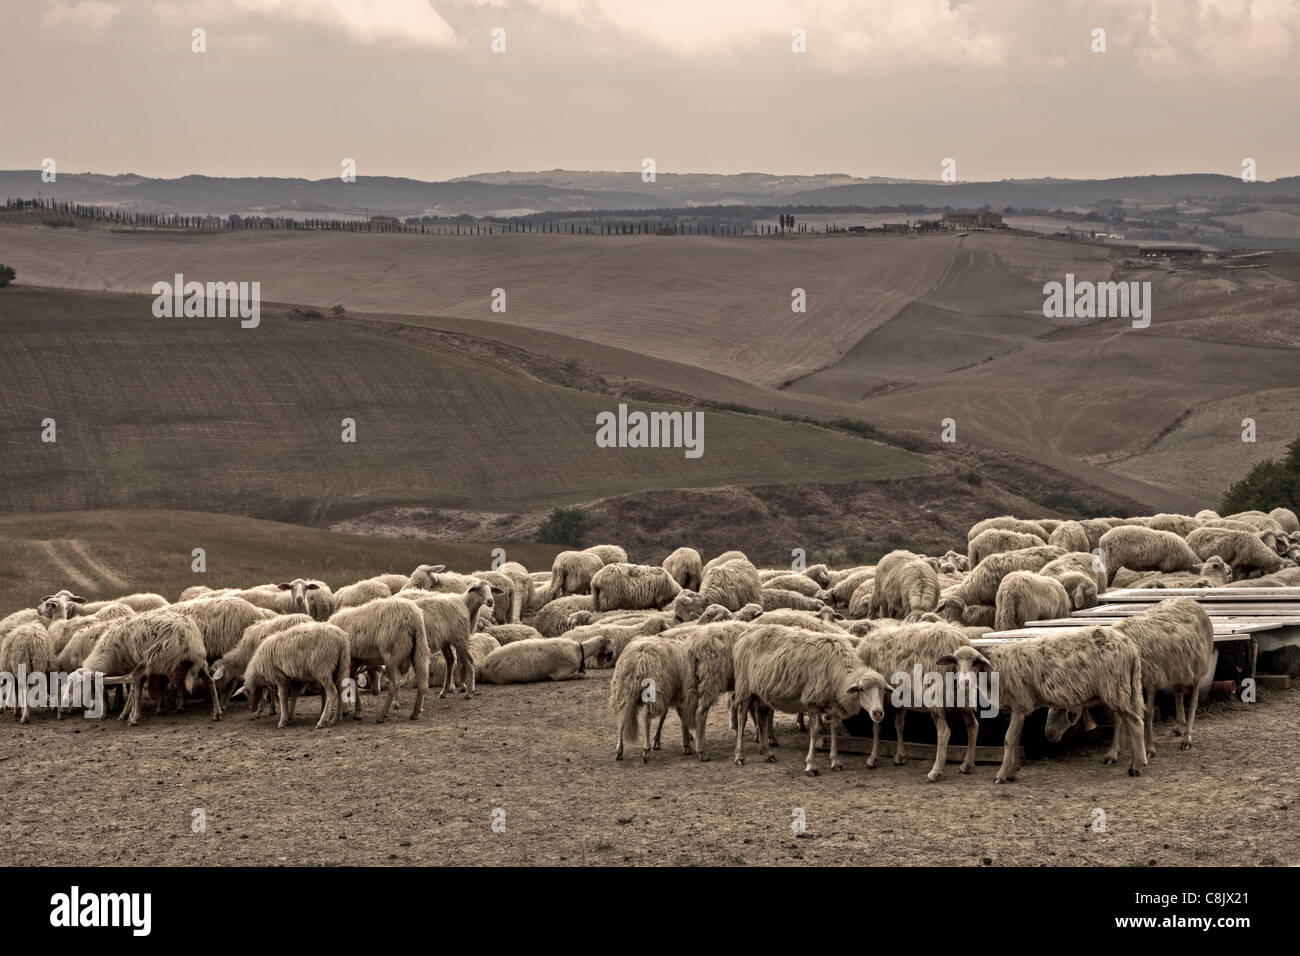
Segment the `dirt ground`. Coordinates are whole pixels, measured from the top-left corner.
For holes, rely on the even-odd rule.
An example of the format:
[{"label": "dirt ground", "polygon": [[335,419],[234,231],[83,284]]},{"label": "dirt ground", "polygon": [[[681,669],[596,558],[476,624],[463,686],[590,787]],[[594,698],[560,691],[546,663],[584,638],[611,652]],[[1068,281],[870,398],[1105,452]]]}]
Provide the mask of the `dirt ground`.
[{"label": "dirt ground", "polygon": [[[364,697],[364,722],[316,731],[317,700],[303,699],[295,725],[280,732],[266,717],[255,722],[238,701],[215,726],[199,705],[182,715],[144,716],[135,729],[117,721],[38,715],[28,727],[0,719],[0,763],[7,775],[0,803],[0,862],[7,865],[446,864],[610,865],[861,864],[1272,865],[1300,863],[1300,690],[1262,693],[1259,703],[1216,702],[1196,723],[1196,748],[1182,753],[1170,735],[1171,721],[1157,723],[1158,754],[1143,777],[1131,780],[1122,767],[1101,767],[1102,745],[1084,746],[1059,759],[1027,760],[1016,783],[996,787],[992,764],[927,785],[923,759],[867,770],[863,756],[848,755],[846,772],[830,773],[825,753],[819,755],[820,777],[802,776],[803,738],[788,717],[778,718],[777,763],[761,763],[747,740],[748,764],[733,765],[724,706],[710,714],[707,764],[681,755],[677,717],[668,717],[660,750],[643,766],[637,750],[615,763],[613,724],[607,706],[609,670],[580,681],[482,688],[478,699],[430,700],[421,722],[408,721],[405,709],[379,727],[375,697]],[[796,836],[791,826],[796,810],[803,810],[807,830]],[[1105,832],[1093,832],[1097,807],[1105,813]],[[504,810],[504,832],[493,831],[493,814]],[[206,816],[206,832],[196,832],[197,808]]]}]

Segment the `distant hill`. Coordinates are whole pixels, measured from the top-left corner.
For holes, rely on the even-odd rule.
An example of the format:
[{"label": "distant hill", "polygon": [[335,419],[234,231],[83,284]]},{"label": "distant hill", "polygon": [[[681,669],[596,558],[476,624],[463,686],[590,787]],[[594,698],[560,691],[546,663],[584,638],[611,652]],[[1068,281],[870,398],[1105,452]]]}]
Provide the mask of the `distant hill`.
[{"label": "distant hill", "polygon": [[657,209],[711,205],[867,207],[912,205],[930,208],[991,206],[1048,209],[1067,208],[1108,200],[1165,203],[1181,197],[1209,198],[1239,196],[1261,201],[1273,196],[1300,197],[1300,176],[1246,185],[1233,176],[1207,174],[1131,177],[1101,180],[1031,179],[947,184],[879,178],[862,179],[836,173],[799,176],[753,173],[731,175],[658,173],[655,183],[643,183],[639,172],[593,172],[558,170],[539,172],[493,172],[442,182],[428,182],[398,177],[360,176],[351,184],[334,177],[318,180],[295,178],[229,178],[192,175],[172,180],[138,176],[59,173],[56,183],[42,183],[39,171],[0,171],[0,196],[29,199],[39,194],[62,201],[129,207],[142,212],[226,215],[232,214],[375,215],[516,215],[538,212],[609,209]]}]

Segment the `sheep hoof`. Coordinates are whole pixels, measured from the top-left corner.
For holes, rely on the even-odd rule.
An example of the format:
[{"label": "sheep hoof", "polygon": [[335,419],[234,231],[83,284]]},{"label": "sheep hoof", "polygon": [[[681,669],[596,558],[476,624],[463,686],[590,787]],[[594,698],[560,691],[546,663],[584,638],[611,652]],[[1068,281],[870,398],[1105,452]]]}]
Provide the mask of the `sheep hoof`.
[{"label": "sheep hoof", "polygon": [[831,763],[831,770],[837,772],[843,771],[844,769],[843,765],[838,763]]},{"label": "sheep hoof", "polygon": [[653,749],[657,750],[661,749],[661,741],[656,740],[653,745]]},{"label": "sheep hoof", "polygon": [[1102,765],[1107,766],[1112,764],[1116,762],[1116,757],[1110,754],[1105,755],[1101,760]]},{"label": "sheep hoof", "polygon": [[819,771],[815,768],[807,768],[804,772],[804,776],[819,776]]},{"label": "sheep hoof", "polygon": [[1183,727],[1174,727],[1172,731],[1172,736],[1179,737],[1183,735]]},{"label": "sheep hoof", "polygon": [[930,782],[937,782],[943,777],[943,772],[931,770],[927,775],[927,780]]},{"label": "sheep hoof", "polygon": [[617,752],[615,755],[615,761],[623,761],[623,756],[622,752]]},{"label": "sheep hoof", "polygon": [[973,769],[973,764],[962,764],[959,768],[959,772],[963,774],[968,774],[972,773]]},{"label": "sheep hoof", "polygon": [[1156,754],[1156,751],[1154,747],[1147,749],[1146,754],[1148,761],[1154,758]]},{"label": "sheep hoof", "polygon": [[774,763],[778,761],[775,756],[769,753],[764,760],[769,763]]},{"label": "sheep hoof", "polygon": [[683,755],[690,755],[693,753],[692,748],[688,746],[684,746],[682,750]]},{"label": "sheep hoof", "polygon": [[1141,769],[1134,766],[1131,766],[1128,771],[1128,775],[1132,777],[1137,777],[1141,776]]},{"label": "sheep hoof", "polygon": [[870,769],[876,769],[878,761],[874,757],[870,757],[866,762],[866,766]]},{"label": "sheep hoof", "polygon": [[734,760],[735,765],[740,766],[745,765],[745,757],[735,757]]},{"label": "sheep hoof", "polygon": [[643,764],[648,764],[651,752],[648,750],[643,750]]},{"label": "sheep hoof", "polygon": [[1192,740],[1188,739],[1181,742],[1180,749],[1183,750],[1188,750],[1192,748]]},{"label": "sheep hoof", "polygon": [[707,755],[702,752],[698,752],[699,762],[707,762],[711,759]]},{"label": "sheep hoof", "polygon": [[900,755],[896,755],[893,761],[895,765],[900,766],[906,764],[906,757]]}]

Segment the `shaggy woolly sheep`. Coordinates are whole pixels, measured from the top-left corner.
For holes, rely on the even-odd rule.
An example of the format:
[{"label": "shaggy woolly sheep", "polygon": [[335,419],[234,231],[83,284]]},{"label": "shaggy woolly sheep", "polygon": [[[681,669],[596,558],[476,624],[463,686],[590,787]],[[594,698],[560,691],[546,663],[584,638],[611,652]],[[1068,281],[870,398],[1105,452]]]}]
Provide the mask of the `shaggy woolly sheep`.
[{"label": "shaggy woolly sheep", "polygon": [[[1056,619],[1069,616],[1072,608],[1070,596],[1061,582],[1054,578],[1026,571],[1015,571],[1006,575],[999,584],[995,602],[995,629],[1000,631],[1020,629],[1029,621]],[[1093,599],[1095,603],[1095,586],[1090,579],[1084,579],[1082,575],[1077,575],[1078,579],[1094,586]]]},{"label": "shaggy woolly sheep", "polygon": [[1038,573],[1064,581],[1066,576],[1075,573],[1083,574],[1092,578],[1096,585],[1096,589],[1099,594],[1107,589],[1107,567],[1101,556],[1086,552],[1070,552],[1049,562],[1038,569]]},{"label": "shaggy woolly sheep", "polygon": [[[485,572],[475,575],[505,589],[510,597],[497,602],[494,608],[494,617],[499,624],[521,624],[523,614],[531,609],[529,606],[534,593],[531,577],[525,566],[518,562],[509,561],[503,564],[494,572]],[[497,577],[504,578],[508,583],[502,583]]]},{"label": "shaggy woolly sheep", "polygon": [[278,696],[280,716],[278,727],[283,728],[292,722],[297,698],[303,688],[316,683],[322,690],[322,707],[316,729],[338,722],[340,715],[340,689],[343,681],[349,677],[351,666],[350,642],[347,633],[338,626],[313,621],[299,624],[266,637],[254,652],[245,672],[245,686],[252,709],[256,715],[265,691],[274,685]]},{"label": "shaggy woolly sheep", "polygon": [[659,609],[670,603],[682,589],[666,569],[658,566],[638,565],[623,563],[612,563],[606,565],[592,577],[591,583],[592,607],[594,611]]},{"label": "shaggy woolly sheep", "polygon": [[968,556],[950,549],[943,557],[942,561],[952,564],[956,571],[963,572],[968,571],[970,566]]},{"label": "shaggy woolly sheep", "polygon": [[[54,652],[57,656],[75,635],[94,624],[133,616],[136,612],[127,605],[120,603],[113,603],[103,607],[92,615],[86,616],[78,616],[68,619],[54,619],[49,622],[48,629]],[[90,649],[86,646],[85,653]]]},{"label": "shaggy woolly sheep", "polygon": [[584,610],[592,610],[590,595],[571,595],[551,600],[538,610],[529,623],[545,637],[559,637],[569,628],[569,618],[576,612]]},{"label": "shaggy woolly sheep", "polygon": [[1285,529],[1267,513],[1259,510],[1251,510],[1225,516],[1226,519],[1246,524],[1258,532],[1270,531],[1276,534],[1285,533]]},{"label": "shaggy woolly sheep", "polygon": [[[804,774],[817,775],[814,761],[816,738],[824,720],[830,719],[830,760],[832,769],[840,769],[835,722],[865,709],[876,723],[883,719],[885,700],[892,688],[879,673],[861,664],[848,637],[779,626],[756,624],[741,635],[733,646],[736,728],[735,763],[743,766],[743,733],[750,709],[756,708],[760,729],[770,724],[774,709],[789,713],[810,712],[810,739]],[[774,759],[768,752],[768,734],[759,733],[760,755],[769,761]]]},{"label": "shaggy woolly sheep", "polygon": [[[1076,721],[1086,706],[1096,701],[1107,705],[1123,725],[1133,746],[1129,775],[1138,777],[1147,762],[1143,740],[1143,706],[1139,650],[1132,639],[1109,628],[1099,627],[1044,637],[1007,642],[989,647],[986,655],[973,648],[959,649],[954,655],[960,676],[982,669],[997,674],[997,707],[1011,716],[1004,742],[1004,757],[995,780],[998,784],[1014,780],[1019,769],[1018,746],[1025,718],[1044,706],[1064,712],[1067,720]],[[1065,727],[1051,726],[1048,731],[1049,740],[1058,740]]]},{"label": "shaggy woolly sheep", "polygon": [[1063,521],[1054,530],[1050,532],[1047,544],[1059,547],[1068,552],[1090,552],[1091,546],[1088,535],[1083,526],[1078,521]]},{"label": "shaggy woolly sheep", "polygon": [[1113,528],[1120,519],[1112,518],[1089,518],[1078,522],[1088,536],[1088,546],[1086,550],[1091,551],[1099,546],[1100,537]]},{"label": "shaggy woolly sheep", "polygon": [[851,602],[854,595],[862,584],[867,581],[873,580],[876,574],[876,566],[860,568],[834,582],[828,589],[815,595],[820,599],[828,603],[832,603],[838,608],[846,608]]},{"label": "shaggy woolly sheep", "polygon": [[938,603],[940,593],[937,572],[918,556],[909,551],[897,550],[882,557],[876,568],[873,593],[868,608],[868,617],[894,617],[899,618],[934,610]]},{"label": "shaggy woolly sheep", "polygon": [[1000,516],[982,520],[971,527],[968,532],[968,543],[985,531],[994,529],[1012,531],[1017,533],[1033,535],[1045,542],[1048,534],[1039,523],[1032,521],[1019,519],[1011,516]]},{"label": "shaggy woolly sheep", "polygon": [[1244,578],[1253,575],[1275,572],[1282,567],[1282,559],[1265,545],[1255,534],[1214,527],[1202,527],[1189,534],[1187,544],[1194,553],[1204,559],[1217,555],[1231,566],[1234,578]]},{"label": "shaggy woolly sheep", "polygon": [[702,626],[707,624],[732,620],[732,614],[722,605],[714,604],[708,606],[695,623]]},{"label": "shaggy woolly sheep", "polygon": [[342,610],[347,608],[358,607],[371,601],[389,597],[393,593],[386,583],[380,580],[371,578],[341,587],[334,595],[335,610]]},{"label": "shaggy woolly sheep", "polygon": [[796,592],[806,597],[815,597],[825,586],[804,573],[782,572],[762,579],[762,589],[774,589],[792,591]]},{"label": "shaggy woolly sheep", "polygon": [[678,621],[693,620],[711,604],[719,604],[731,611],[737,611],[745,605],[752,603],[762,607],[763,591],[756,569],[746,561],[732,560],[707,569],[704,573],[700,593],[683,589],[673,601],[672,609]]},{"label": "shaggy woolly sheep", "polygon": [[[736,639],[749,628],[749,623],[740,621],[722,621],[713,623],[696,625],[683,642],[686,658],[685,676],[686,688],[683,710],[693,727],[696,751],[701,762],[709,759],[705,752],[705,738],[708,713],[720,695],[734,690],[734,673],[732,649]],[[634,731],[635,718],[633,714],[632,727]]]},{"label": "shaggy woolly sheep", "polygon": [[968,565],[973,568],[989,555],[1044,545],[1048,543],[1044,538],[1036,534],[1027,534],[1005,529],[990,528],[970,540],[968,546]]},{"label": "shaggy woolly sheep", "polygon": [[1172,532],[1184,537],[1201,525],[1201,520],[1187,515],[1168,513],[1161,513],[1153,516],[1148,520],[1147,526],[1153,530]]},{"label": "shaggy woolly sheep", "polygon": [[[428,685],[429,663],[429,642],[426,636],[424,613],[417,604],[402,597],[391,597],[370,602],[362,606],[335,611],[328,623],[342,630],[348,638],[351,658],[351,675],[353,679],[360,666],[386,666],[389,676],[388,690],[378,718],[380,724],[386,720],[394,701],[400,676],[413,668],[416,682],[416,701],[409,719],[420,718]],[[361,719],[361,694],[353,697],[353,719]]]},{"label": "shaggy woolly sheep", "polygon": [[[623,760],[625,736],[635,739],[638,715],[644,712],[644,737],[643,762],[648,762],[651,749],[660,749],[663,723],[669,710],[676,710],[681,725],[683,754],[691,754],[691,712],[689,708],[687,683],[689,674],[686,648],[683,643],[664,636],[638,638],[630,643],[618,659],[611,682],[610,703],[616,722],[618,739],[615,760]],[[651,725],[655,716],[659,718],[658,730],[652,740]]]},{"label": "shaggy woolly sheep", "polygon": [[846,633],[846,629],[843,625],[844,617],[829,607],[824,607],[816,612],[791,609],[779,609],[763,613],[754,619],[755,625],[766,625],[777,624],[785,626],[828,633]]},{"label": "shaggy woolly sheep", "polygon": [[662,566],[671,576],[681,588],[692,590],[698,590],[703,572],[703,564],[701,555],[694,548],[682,547],[677,549],[663,560]]},{"label": "shaggy woolly sheep", "polygon": [[549,679],[558,681],[586,676],[587,661],[603,661],[608,656],[608,642],[606,638],[596,637],[582,643],[561,637],[548,639],[519,641],[498,648],[485,657],[480,668],[480,676],[485,683],[496,684],[537,682]]},{"label": "shaggy woolly sheep", "polygon": [[483,628],[482,632],[493,637],[500,645],[504,645],[527,639],[540,639],[544,636],[531,626],[522,624],[508,624],[504,625],[489,625]]},{"label": "shaggy woolly sheep", "polygon": [[[896,707],[895,722],[897,745],[894,763],[901,766],[906,760],[903,732],[907,710],[928,711],[934,723],[937,743],[935,761],[927,776],[929,782],[940,780],[945,770],[950,732],[947,721],[947,700],[927,701],[925,694],[927,673],[956,673],[956,661],[952,656],[959,648],[971,647],[968,637],[960,627],[945,623],[893,624],[873,630],[858,642],[855,653],[861,663],[893,681],[904,680],[910,692],[894,702]],[[960,773],[968,774],[973,770],[978,729],[976,686],[967,679],[964,683],[961,702],[971,705],[960,708],[967,731],[967,752],[960,766]],[[867,762],[869,769],[877,766],[882,723],[873,724],[873,747]]]},{"label": "shaggy woolly sheep", "polygon": [[783,608],[815,612],[820,610],[824,605],[822,601],[816,598],[805,596],[795,591],[766,587],[761,590],[762,606],[764,612]]},{"label": "shaggy woolly sheep", "polygon": [[228,704],[238,681],[243,677],[255,651],[267,637],[301,624],[313,623],[313,619],[308,614],[299,613],[287,615],[273,615],[268,618],[256,621],[248,625],[233,648],[224,653],[216,662],[212,669],[212,677],[219,687],[221,704],[224,709]]},{"label": "shaggy woolly sheep", "polygon": [[1066,572],[1060,574],[1043,576],[1054,578],[1061,584],[1069,598],[1071,610],[1077,611],[1097,606],[1098,602],[1098,590],[1095,580],[1092,576],[1079,572]]},{"label": "shaggy woolly sheep", "polygon": [[[956,607],[958,612],[968,606],[977,604],[994,605],[998,586],[1005,575],[1016,570],[1039,571],[1050,562],[1063,556],[1064,552],[1058,547],[1045,545],[1037,547],[992,555],[972,570],[961,583],[940,593],[940,604],[948,608],[947,619],[955,622],[960,618],[951,616]],[[948,597],[960,598],[960,608],[953,602],[943,602]]]},{"label": "shaggy woolly sheep", "polygon": [[155,610],[168,607],[170,603],[164,596],[151,592],[137,593],[115,598],[81,603],[75,613],[83,615],[93,615],[107,606],[116,603],[126,604],[137,612]]},{"label": "shaggy woolly sheep", "polygon": [[1300,519],[1293,510],[1283,507],[1278,507],[1269,512],[1269,516],[1285,533],[1292,534],[1300,533]]},{"label": "shaggy woolly sheep", "polygon": [[451,670],[454,659],[459,661],[459,684],[463,687],[466,699],[472,698],[475,690],[475,671],[469,651],[469,642],[481,610],[487,610],[489,619],[494,603],[494,597],[499,589],[479,579],[471,579],[461,594],[434,593],[408,590],[400,593],[399,597],[413,601],[422,610],[429,648],[434,652],[441,652],[446,669],[439,699],[444,697],[451,683]]},{"label": "shaggy woolly sheep", "polygon": [[[23,724],[29,724],[33,690],[38,701],[52,697],[55,703],[57,719],[61,719],[62,711],[58,698],[57,673],[53,668],[55,654],[47,629],[39,623],[29,623],[15,628],[5,637],[0,655],[0,672],[7,676],[0,683],[0,688],[8,684],[16,718]],[[39,675],[37,688],[32,688],[31,675]]]},{"label": "shaggy woolly sheep", "polygon": [[592,546],[582,550],[586,553],[593,554],[599,557],[604,564],[628,563],[628,557],[625,549],[619,546],[606,544]]},{"label": "shaggy woolly sheep", "polygon": [[172,610],[192,620],[197,624],[204,643],[208,661],[213,662],[235,648],[250,625],[277,617],[276,612],[254,605],[239,597],[223,596],[215,598],[205,598],[173,605]]},{"label": "shaggy woolly sheep", "polygon": [[704,565],[703,572],[706,572],[713,568],[731,561],[739,560],[748,563],[752,563],[744,552],[739,550],[728,550],[716,556]]},{"label": "shaggy woolly sheep", "polygon": [[1126,525],[1107,531],[1098,542],[1105,556],[1105,562],[1108,569],[1128,568],[1132,570],[1157,570],[1165,572],[1191,570],[1199,570],[1202,561],[1184,539],[1172,532],[1158,531],[1138,526]]},{"label": "shaggy woolly sheep", "polygon": [[[1214,645],[1213,623],[1193,598],[1183,597],[1164,601],[1115,625],[1114,630],[1134,640],[1139,650],[1144,701],[1144,722],[1147,759],[1155,755],[1153,737],[1154,699],[1156,690],[1167,690],[1174,694],[1177,725],[1173,734],[1183,736],[1181,749],[1192,747],[1192,728],[1197,708],[1200,684],[1212,676]],[[1104,763],[1114,763],[1119,757],[1119,735],[1116,731]],[[1190,701],[1185,709],[1183,696],[1187,691]]]},{"label": "shaggy woolly sheep", "polygon": [[307,613],[316,621],[326,621],[335,610],[333,595],[329,586],[320,580],[296,578],[291,581],[281,583],[276,586],[282,592],[287,592],[289,610],[274,608],[279,613]]},{"label": "shaggy woolly sheep", "polygon": [[605,563],[599,555],[588,551],[571,551],[559,552],[553,561],[550,582],[540,593],[539,597],[545,604],[567,595],[589,594],[592,578],[604,567]]}]

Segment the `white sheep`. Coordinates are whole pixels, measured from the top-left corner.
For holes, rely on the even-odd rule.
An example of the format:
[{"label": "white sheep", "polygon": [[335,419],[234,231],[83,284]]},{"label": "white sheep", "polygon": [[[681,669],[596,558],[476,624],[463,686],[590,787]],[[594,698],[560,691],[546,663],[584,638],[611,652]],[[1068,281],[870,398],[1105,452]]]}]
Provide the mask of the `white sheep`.
[{"label": "white sheep", "polygon": [[1059,547],[1068,552],[1090,552],[1091,547],[1087,533],[1082,525],[1076,521],[1064,521],[1059,524],[1049,534],[1047,544]]},{"label": "white sheep", "polygon": [[[639,638],[631,642],[620,655],[613,674],[609,701],[617,726],[616,761],[623,758],[625,737],[636,737],[638,714],[644,714],[644,737],[643,762],[648,762],[651,750],[660,748],[663,723],[669,710],[676,710],[681,725],[683,754],[691,754],[691,713],[687,697],[688,665],[685,644],[661,634]],[[651,725],[655,716],[659,718],[658,730],[652,740]]]},{"label": "white sheep", "polygon": [[1007,530],[1023,534],[1033,535],[1045,541],[1048,536],[1042,525],[1037,522],[1019,519],[1011,516],[1001,516],[982,520],[971,527],[968,532],[968,543],[980,534],[987,530],[994,529]]},{"label": "white sheep", "polygon": [[561,637],[545,639],[517,641],[494,650],[485,657],[480,668],[480,676],[486,684],[528,683],[549,680],[561,681],[586,676],[587,662],[603,660],[608,654],[608,640],[599,636],[582,643]]},{"label": "white sheep", "polygon": [[942,592],[936,610],[941,610],[943,616],[950,621],[959,622],[964,609],[971,605],[994,605],[998,586],[1005,575],[1016,570],[1038,571],[1053,560],[1063,556],[1064,552],[1058,547],[1047,545],[992,555],[970,571],[961,583]]},{"label": "white sheep", "polygon": [[[33,691],[40,693],[38,699],[53,697],[56,708],[56,718],[61,719],[62,711],[58,701],[57,674],[53,667],[55,656],[52,643],[45,627],[38,623],[28,623],[15,628],[4,637],[0,650],[0,674],[6,675],[0,686],[12,681],[13,701],[15,716],[23,724],[29,723]],[[31,687],[31,675],[37,675],[41,685],[36,688]]]},{"label": "white sheep", "polygon": [[202,598],[173,605],[172,610],[194,621],[198,626],[203,639],[208,661],[213,662],[235,648],[250,625],[277,617],[274,611],[253,605],[243,598],[235,596],[222,596],[214,598]]},{"label": "white sheep", "polygon": [[267,637],[301,624],[312,623],[313,619],[307,614],[298,613],[287,615],[276,615],[248,624],[234,647],[224,653],[212,667],[212,676],[221,691],[220,701],[223,709],[227,706],[238,681],[242,678],[256,650]]},{"label": "white sheep", "polygon": [[[1028,621],[1047,620],[1068,617],[1072,609],[1071,598],[1064,585],[1056,578],[1026,571],[1015,571],[1006,575],[999,584],[995,602],[995,629],[1001,631],[1022,628]],[[1077,579],[1091,585],[1092,581],[1076,574]],[[1093,585],[1093,600],[1095,604],[1095,585]]]},{"label": "white sheep", "polygon": [[350,642],[347,633],[341,628],[331,624],[312,621],[295,625],[266,637],[253,653],[245,671],[245,685],[251,708],[256,715],[265,691],[274,686],[278,695],[280,717],[278,727],[283,728],[292,722],[298,694],[307,686],[318,685],[322,692],[321,713],[315,729],[339,722],[340,712],[340,691],[343,681],[349,678],[351,666]]},{"label": "white sheep", "polygon": [[[771,587],[763,587],[761,591],[762,607],[765,612],[780,609],[790,609],[814,612],[818,611],[824,606],[824,602],[814,597],[808,597],[795,591]],[[714,604],[710,606],[723,606]]]},{"label": "white sheep", "polygon": [[[773,625],[756,624],[740,636],[733,646],[736,728],[735,764],[744,765],[743,740],[746,720],[751,709],[756,709],[760,728],[771,721],[773,711],[811,714],[809,750],[805,762],[806,775],[817,775],[814,763],[816,737],[824,720],[830,719],[830,760],[832,769],[841,769],[837,750],[836,721],[866,710],[876,723],[883,719],[885,701],[892,688],[879,673],[861,664],[848,637]],[[774,759],[768,752],[768,734],[759,733],[760,755],[769,761]]]},{"label": "white sheep", "polygon": [[1201,527],[1190,533],[1187,539],[1189,549],[1203,560],[1218,555],[1231,566],[1234,578],[1247,578],[1253,575],[1272,573],[1282,568],[1282,559],[1259,539],[1256,534],[1215,527]]},{"label": "white sheep", "polygon": [[876,568],[873,592],[869,603],[867,616],[874,617],[886,616],[899,618],[934,610],[937,606],[940,594],[937,572],[918,555],[908,551],[896,550],[882,557]]},{"label": "white sheep", "polygon": [[560,552],[553,561],[549,584],[541,592],[541,597],[544,603],[569,595],[581,595],[590,593],[591,580],[605,564],[600,555],[589,551],[569,551]]},{"label": "white sheep", "polygon": [[1039,534],[1028,534],[1001,528],[990,528],[982,532],[968,542],[968,566],[974,568],[983,560],[993,554],[1040,546],[1049,543]]},{"label": "white sheep", "polygon": [[702,557],[697,550],[687,547],[682,547],[677,549],[664,559],[662,566],[673,578],[681,588],[698,591],[703,571]]},{"label": "white sheep", "polygon": [[1133,570],[1158,570],[1164,572],[1200,569],[1201,560],[1183,538],[1173,532],[1159,531],[1135,525],[1126,525],[1109,530],[1099,538],[1099,545],[1105,556],[1105,564],[1111,574],[1122,566]]},{"label": "white sheep", "polygon": [[[381,723],[386,720],[394,701],[400,675],[414,669],[416,684],[416,701],[409,719],[419,719],[428,689],[429,649],[422,610],[416,604],[401,597],[392,597],[372,601],[359,607],[348,608],[334,612],[328,623],[342,629],[349,639],[353,680],[358,668],[363,665],[372,668],[383,664],[390,676],[387,693],[377,720]],[[360,694],[353,697],[353,719],[361,719]]]},{"label": "white sheep", "polygon": [[385,582],[375,578],[362,580],[345,586],[334,592],[335,611],[360,606],[373,600],[377,600],[391,596],[393,592]]},{"label": "white sheep", "polygon": [[672,601],[682,589],[666,569],[658,566],[639,565],[624,563],[612,563],[606,565],[594,575],[590,583],[593,610],[598,612],[616,610],[640,610],[661,608]]},{"label": "white sheep", "polygon": [[762,606],[762,585],[756,569],[746,558],[735,558],[707,566],[702,575],[700,592],[684,590],[678,594],[673,606],[679,620],[688,620],[696,617],[711,604],[721,604],[730,611],[736,611],[747,604],[753,603]]},{"label": "white sheep", "polygon": [[[734,669],[732,653],[735,640],[750,627],[749,622],[729,620],[695,625],[682,643],[686,657],[685,676],[686,689],[683,707],[687,720],[693,722],[695,749],[701,762],[709,759],[705,752],[705,741],[708,713],[721,694],[734,691]],[[636,720],[632,717],[632,730]]]}]

